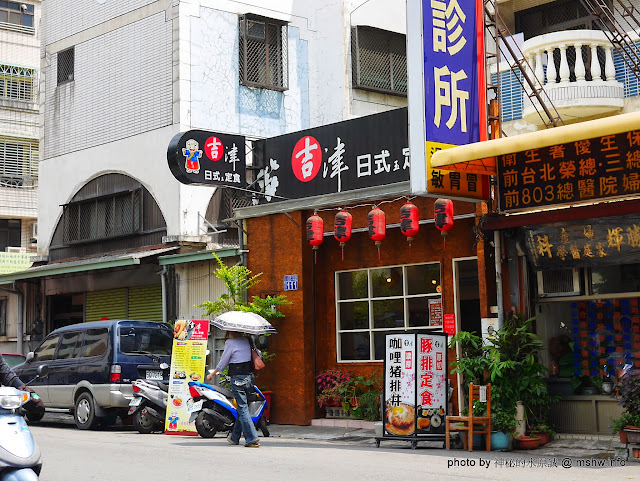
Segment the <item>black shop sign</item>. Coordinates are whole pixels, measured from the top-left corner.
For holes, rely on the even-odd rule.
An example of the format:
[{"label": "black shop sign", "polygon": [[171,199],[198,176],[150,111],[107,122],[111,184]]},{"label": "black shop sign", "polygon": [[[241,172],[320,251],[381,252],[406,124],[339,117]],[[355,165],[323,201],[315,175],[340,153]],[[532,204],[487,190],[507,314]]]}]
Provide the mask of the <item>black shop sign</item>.
[{"label": "black shop sign", "polygon": [[409,181],[408,117],[406,108],[390,111],[275,137],[255,142],[254,152],[263,159],[264,168],[257,175],[259,188],[264,194],[259,203],[332,194],[364,188]]},{"label": "black shop sign", "polygon": [[572,204],[602,199],[630,196],[640,194],[640,131],[631,131],[618,134],[604,136],[498,156],[499,207],[501,211],[513,211],[562,204]]},{"label": "black shop sign", "polygon": [[244,136],[223,134],[198,130],[192,130],[175,135],[170,142],[167,153],[167,159],[169,167],[172,173],[181,183],[214,186],[226,186],[246,188],[245,140]]}]

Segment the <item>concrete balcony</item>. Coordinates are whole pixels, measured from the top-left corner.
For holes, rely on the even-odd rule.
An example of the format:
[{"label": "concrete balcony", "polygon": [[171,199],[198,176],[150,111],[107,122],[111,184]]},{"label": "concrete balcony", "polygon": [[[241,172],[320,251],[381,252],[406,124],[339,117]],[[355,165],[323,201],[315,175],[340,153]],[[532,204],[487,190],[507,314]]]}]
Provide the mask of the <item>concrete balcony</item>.
[{"label": "concrete balcony", "polygon": [[[613,58],[613,47],[603,32],[596,30],[572,30],[550,33],[532,38],[524,42],[522,49],[524,55],[538,80],[542,82],[545,91],[564,122],[569,123],[615,114],[622,110],[624,98],[624,85],[614,79],[616,75]],[[524,94],[523,101],[523,120],[541,126],[543,122],[532,102],[538,103],[535,98],[530,99]]]}]

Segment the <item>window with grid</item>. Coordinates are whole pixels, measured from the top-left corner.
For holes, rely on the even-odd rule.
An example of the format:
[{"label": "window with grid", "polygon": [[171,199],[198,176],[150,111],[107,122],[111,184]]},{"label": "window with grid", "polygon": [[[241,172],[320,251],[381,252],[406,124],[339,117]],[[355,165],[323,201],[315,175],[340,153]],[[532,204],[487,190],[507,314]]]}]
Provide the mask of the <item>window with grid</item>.
[{"label": "window with grid", "polygon": [[354,87],[369,90],[405,96],[407,92],[407,71],[406,36],[401,34],[364,26],[352,27],[352,81]]},{"label": "window with grid", "polygon": [[36,72],[34,69],[27,68],[3,64],[0,64],[0,98],[5,99],[18,100],[34,102],[34,88]]},{"label": "window with grid", "polygon": [[240,16],[239,25],[239,63],[240,85],[283,91],[288,89],[288,71],[287,40],[288,36],[286,24],[278,21],[250,15]]},{"label": "window with grid", "polygon": [[19,219],[0,219],[0,251],[4,253],[7,247],[21,247],[21,235],[22,221]]},{"label": "window with grid", "polygon": [[429,300],[441,300],[440,287],[440,263],[428,263],[336,272],[336,312],[338,361],[365,361],[382,360],[385,352],[385,334],[401,331],[419,332],[428,329],[442,329],[441,325],[430,327]]},{"label": "window with grid", "polygon": [[33,187],[37,184],[39,155],[38,148],[38,140],[32,139],[19,139],[11,137],[4,137],[0,136],[0,187]]},{"label": "window with grid", "polygon": [[59,52],[57,56],[57,84],[59,84],[75,80],[74,79],[75,48],[73,47],[66,50]]},{"label": "window with grid", "polygon": [[35,33],[34,22],[34,5],[30,5],[25,3],[5,1],[0,1],[0,28],[8,29],[18,31],[25,33]]},{"label": "window with grid", "polygon": [[122,193],[71,203],[64,206],[64,243],[70,243],[97,240],[122,236],[141,231],[141,189]]}]

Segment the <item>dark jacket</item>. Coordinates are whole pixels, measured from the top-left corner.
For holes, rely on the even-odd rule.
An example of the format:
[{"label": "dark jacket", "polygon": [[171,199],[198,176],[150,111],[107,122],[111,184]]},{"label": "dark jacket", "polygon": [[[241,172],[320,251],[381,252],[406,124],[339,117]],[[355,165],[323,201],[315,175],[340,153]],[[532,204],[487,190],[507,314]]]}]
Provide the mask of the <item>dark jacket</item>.
[{"label": "dark jacket", "polygon": [[18,388],[24,385],[24,384],[8,365],[4,359],[2,355],[0,355],[0,384],[4,386],[9,386],[13,387]]}]

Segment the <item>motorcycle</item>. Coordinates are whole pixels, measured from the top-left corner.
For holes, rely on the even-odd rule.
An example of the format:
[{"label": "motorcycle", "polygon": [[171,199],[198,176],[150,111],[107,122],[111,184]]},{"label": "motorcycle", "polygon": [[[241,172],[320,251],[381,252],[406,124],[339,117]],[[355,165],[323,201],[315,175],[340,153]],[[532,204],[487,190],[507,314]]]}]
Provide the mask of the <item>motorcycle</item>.
[{"label": "motorcycle", "polygon": [[[147,434],[157,431],[163,431],[164,427],[168,397],[168,386],[161,381],[138,379],[132,383],[132,387],[134,396],[130,401],[128,415],[133,415],[133,419],[134,425],[139,432],[143,434]],[[164,370],[169,369],[168,363],[161,363],[160,368]]]},{"label": "motorcycle", "polygon": [[[194,421],[198,434],[204,438],[213,438],[217,432],[231,432],[238,416],[235,400],[231,390],[225,387],[194,381],[188,383],[193,402],[188,404],[187,409],[190,413],[190,422]],[[248,393],[247,400],[250,415],[256,429],[260,429],[266,438],[270,435],[264,413],[267,406],[267,401],[263,393],[254,384],[252,393]],[[228,377],[220,378],[222,382],[228,381]]]},{"label": "motorcycle", "polygon": [[[41,454],[28,426],[20,412],[21,408],[31,400],[32,394],[12,387],[0,387],[0,481],[38,481],[42,466]],[[48,366],[40,365],[37,370],[35,379],[45,377],[48,372]]]}]

